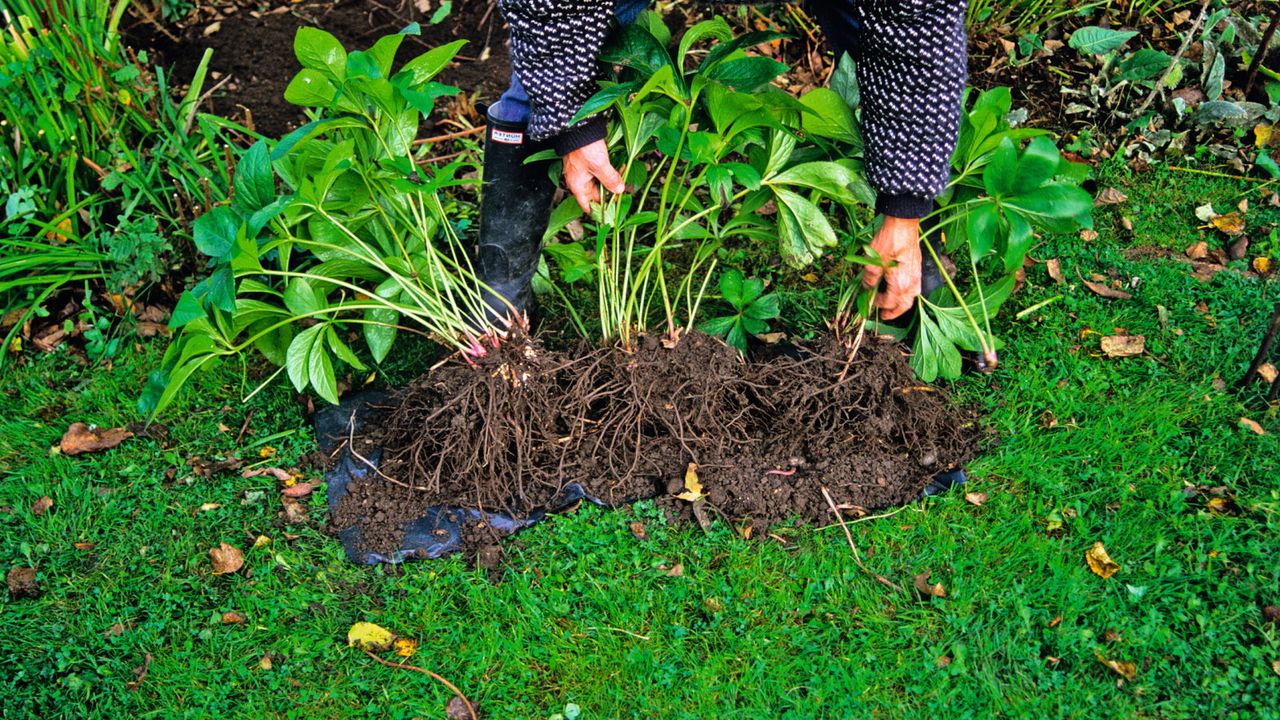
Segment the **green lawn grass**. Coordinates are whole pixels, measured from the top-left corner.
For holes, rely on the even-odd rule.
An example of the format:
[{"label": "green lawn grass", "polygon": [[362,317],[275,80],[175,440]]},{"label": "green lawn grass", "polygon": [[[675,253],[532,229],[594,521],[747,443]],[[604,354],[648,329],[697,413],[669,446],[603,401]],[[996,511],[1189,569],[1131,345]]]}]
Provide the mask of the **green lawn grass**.
[{"label": "green lawn grass", "polygon": [[[1000,322],[1009,344],[994,375],[966,377],[952,388],[961,401],[978,406],[993,435],[987,452],[972,464],[970,491],[989,495],[980,507],[957,491],[851,527],[868,568],[909,589],[918,572],[945,586],[945,599],[894,592],[857,566],[839,529],[777,528],[789,542],[741,540],[719,524],[711,533],[668,525],[649,503],[614,512],[587,507],[541,524],[508,543],[510,565],[497,581],[453,558],[392,568],[357,568],[315,527],[282,527],[271,481],[232,474],[195,478],[185,460],[237,452],[253,461],[265,445],[278,449],[268,464],[293,465],[315,445],[294,392],[279,384],[242,406],[237,368],[211,371],[166,418],[170,447],[139,437],[104,453],[69,458],[49,452],[71,421],[112,426],[134,421],[133,402],[162,349],[149,342],[123,352],[110,369],[81,367],[63,355],[34,356],[0,376],[0,523],[0,568],[36,566],[43,597],[0,602],[0,710],[5,718],[158,717],[441,717],[451,693],[425,675],[379,666],[344,642],[351,623],[369,620],[422,642],[413,661],[461,686],[489,718],[546,718],[577,704],[583,718],[784,718],[925,717],[1280,718],[1280,629],[1264,621],[1262,606],[1280,603],[1280,420],[1263,404],[1261,387],[1238,394],[1231,386],[1251,357],[1277,287],[1230,271],[1202,284],[1177,262],[1128,260],[1110,222],[1100,222],[1100,239],[1053,238],[1033,254],[1060,259],[1069,284],[1055,286],[1042,267],[1031,270],[1011,312],[1062,296],[1026,318]],[[1167,174],[1128,176],[1111,171],[1133,199],[1176,191],[1192,209],[1201,192],[1245,193],[1197,179],[1166,188]],[[1098,299],[1076,281],[1075,270],[1137,279],[1133,300]],[[1101,357],[1097,338],[1118,328],[1147,337],[1147,354],[1126,360]],[[234,575],[214,576],[206,552],[221,541],[245,549],[246,567]],[[1225,485],[1241,513],[1214,514],[1185,488]],[[1102,541],[1121,569],[1105,580],[1086,566],[1085,551]],[[1189,211],[1172,220],[1145,200],[1131,210],[1170,223],[1160,233],[1195,232]],[[1126,681],[1098,658],[1135,664],[1136,680]],[[55,504],[38,518],[29,508],[43,494]],[[1259,437],[1237,423],[1245,415],[1270,433]],[[235,610],[248,617],[244,624],[223,624],[221,613]],[[151,663],[135,690],[126,687],[149,654]],[[637,540],[627,525],[642,519],[649,539]],[[324,514],[321,498],[309,501],[314,526]],[[254,415],[242,442],[235,439],[249,410]]]}]

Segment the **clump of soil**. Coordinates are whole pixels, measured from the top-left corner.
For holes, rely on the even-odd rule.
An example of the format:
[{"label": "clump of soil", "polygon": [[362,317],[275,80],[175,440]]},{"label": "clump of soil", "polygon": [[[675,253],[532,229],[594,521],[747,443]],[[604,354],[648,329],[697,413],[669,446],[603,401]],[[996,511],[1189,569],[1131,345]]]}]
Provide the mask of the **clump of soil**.
[{"label": "clump of soil", "polygon": [[438,3],[430,3],[425,13],[411,1],[375,2],[368,0],[313,0],[262,2],[255,0],[228,0],[198,7],[177,25],[165,26],[139,8],[124,30],[131,45],[160,54],[160,64],[171,68],[175,84],[189,83],[207,47],[214,50],[205,89],[220,87],[211,97],[212,113],[248,121],[257,132],[278,138],[307,120],[301,109],[284,101],[284,90],[300,67],[293,51],[294,36],[300,26],[318,27],[335,35],[350,50],[367,48],[384,35],[396,33],[414,21],[421,25],[421,35],[406,37],[397,56],[397,63],[460,38],[468,40],[455,61],[437,77],[440,82],[458,87],[474,101],[492,103],[509,84],[510,64],[503,21],[495,2],[454,2],[452,12],[436,25],[429,24]]},{"label": "clump of soil", "polygon": [[706,503],[726,518],[762,527],[796,516],[821,525],[834,521],[824,487],[844,513],[855,514],[914,500],[936,474],[958,467],[976,454],[978,431],[937,389],[918,383],[895,345],[872,343],[852,356],[838,341],[827,339],[758,360],[744,361],[732,347],[700,333],[692,333],[670,348],[650,336],[632,353],[614,347],[565,353],[548,350],[531,339],[507,343],[473,365],[459,362],[437,368],[393,396],[355,441],[357,453],[382,453],[369,461],[379,469],[353,481],[333,516],[335,529],[360,525],[366,549],[387,554],[399,547],[405,525],[433,506],[467,507],[519,517],[564,504],[568,489],[575,484],[609,506],[662,495],[674,509],[687,510],[690,504],[673,496],[684,491],[685,470],[694,462]]}]

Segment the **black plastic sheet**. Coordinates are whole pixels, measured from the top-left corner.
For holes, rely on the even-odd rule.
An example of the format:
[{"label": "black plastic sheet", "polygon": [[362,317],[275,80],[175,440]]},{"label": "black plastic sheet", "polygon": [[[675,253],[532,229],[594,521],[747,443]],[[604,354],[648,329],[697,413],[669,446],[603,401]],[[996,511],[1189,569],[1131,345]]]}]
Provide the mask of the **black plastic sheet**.
[{"label": "black plastic sheet", "polygon": [[[455,506],[436,506],[428,508],[423,515],[407,524],[402,547],[389,555],[362,549],[361,527],[353,526],[339,531],[337,535],[344,547],[347,558],[354,563],[369,565],[384,563],[396,564],[413,559],[434,559],[459,551],[463,548],[462,529],[467,523],[482,520],[503,537],[536,524],[548,515],[571,508],[583,500],[605,507],[615,506],[591,495],[577,482],[565,486],[550,507],[536,509],[522,517]],[[328,456],[342,446],[340,455],[326,474],[327,502],[331,516],[335,516],[338,504],[347,495],[350,482],[367,479],[381,460],[381,448],[361,454],[367,463],[355,457],[343,443],[367,421],[372,407],[388,399],[389,394],[371,391],[348,397],[340,406],[328,406],[316,412],[315,424],[320,450]],[[964,483],[967,479],[962,469],[938,474],[921,493],[921,498],[938,495]],[[632,502],[649,498],[634,498]]]}]

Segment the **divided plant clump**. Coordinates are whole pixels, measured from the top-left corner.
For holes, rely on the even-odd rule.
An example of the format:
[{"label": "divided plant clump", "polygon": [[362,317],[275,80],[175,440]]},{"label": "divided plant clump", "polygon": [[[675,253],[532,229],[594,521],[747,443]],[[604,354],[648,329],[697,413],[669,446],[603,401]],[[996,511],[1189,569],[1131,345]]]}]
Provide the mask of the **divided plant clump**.
[{"label": "divided plant clump", "polygon": [[[234,198],[196,223],[196,244],[212,259],[213,274],[181,299],[174,319],[183,329],[143,400],[153,412],[165,407],[191,375],[210,362],[257,349],[296,385],[338,402],[337,367],[383,361],[401,331],[424,335],[457,352],[383,404],[367,429],[348,428],[351,454],[372,467],[335,512],[337,527],[377,522],[393,530],[365,534],[393,547],[397,528],[436,504],[522,516],[555,504],[572,482],[609,505],[668,494],[703,518],[708,506],[731,520],[765,524],[798,515],[818,523],[833,520],[831,503],[852,514],[914,499],[934,476],[973,457],[977,433],[937,389],[921,384],[894,345],[872,340],[869,294],[850,291],[828,338],[751,358],[698,328],[724,333],[736,345],[777,314],[776,301],[734,268],[715,276],[727,246],[768,243],[792,267],[807,266],[830,249],[862,238],[874,194],[861,173],[855,87],[846,66],[842,92],[818,88],[797,99],[770,84],[787,66],[746,51],[778,36],[759,32],[735,38],[721,19],[698,23],[676,43],[656,15],[646,13],[618,39],[604,59],[622,69],[583,109],[582,116],[612,108],[611,143],[632,193],[610,197],[585,219],[570,198],[554,212],[549,235],[580,219],[589,241],[550,246],[554,271],[539,276],[540,289],[570,299],[564,284],[578,280],[592,289],[570,315],[584,339],[572,348],[545,348],[518,318],[497,328],[482,320],[484,288],[473,274],[454,195],[472,187],[465,160],[433,167],[412,138],[437,97],[457,91],[431,81],[461,43],[435,49],[394,70],[391,64],[403,34],[384,38],[367,51],[348,52],[327,32],[300,30],[295,47],[303,69],[289,86],[287,99],[313,109],[314,120],[275,144],[251,147],[237,169]],[[1030,228],[1073,223],[1088,212],[1051,142],[1008,127],[1008,94],[984,95],[970,112],[939,228],[959,228],[942,247],[970,249],[969,273],[947,281],[952,300],[926,305],[920,331],[972,351],[994,347],[987,320],[1013,283],[984,290],[980,261],[996,255],[999,276],[1015,271],[1030,244]],[[736,313],[703,321],[704,303],[717,286]],[[934,352],[933,369],[960,370],[945,354],[917,340],[917,352]]]}]

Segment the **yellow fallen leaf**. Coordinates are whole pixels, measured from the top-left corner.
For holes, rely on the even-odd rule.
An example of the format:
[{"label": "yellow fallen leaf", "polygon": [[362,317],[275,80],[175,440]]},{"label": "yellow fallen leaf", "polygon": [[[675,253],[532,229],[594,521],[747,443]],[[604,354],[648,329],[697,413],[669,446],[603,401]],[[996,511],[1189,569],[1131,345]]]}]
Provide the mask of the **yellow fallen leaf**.
[{"label": "yellow fallen leaf", "polygon": [[396,655],[405,658],[413,657],[418,647],[418,641],[408,638],[396,638],[393,642],[393,647]]},{"label": "yellow fallen leaf", "polygon": [[801,279],[809,283],[814,283],[818,282],[819,278],[815,273],[810,272],[805,274],[801,276]]},{"label": "yellow fallen leaf", "polygon": [[348,643],[350,647],[356,647],[376,652],[385,650],[391,646],[396,636],[388,630],[376,624],[362,621],[352,625],[348,633]]},{"label": "yellow fallen leaf", "polygon": [[684,482],[685,491],[676,495],[677,498],[691,502],[693,502],[705,496],[703,489],[697,474],[698,464],[690,462],[687,467]]},{"label": "yellow fallen leaf", "polygon": [[1272,269],[1272,263],[1269,257],[1264,256],[1260,256],[1253,259],[1251,265],[1254,271],[1262,275],[1266,275],[1270,273]]},{"label": "yellow fallen leaf", "polygon": [[1238,212],[1232,212],[1226,214],[1213,217],[1210,222],[1215,227],[1226,234],[1233,236],[1242,234],[1245,229],[1245,220],[1243,215]]},{"label": "yellow fallen leaf", "polygon": [[1103,578],[1110,578],[1121,568],[1109,555],[1102,542],[1095,542],[1087,552],[1085,556],[1088,565],[1093,572]]},{"label": "yellow fallen leaf", "polygon": [[1239,420],[1239,424],[1256,434],[1261,436],[1267,434],[1260,424],[1250,418],[1241,417]]},{"label": "yellow fallen leaf", "polygon": [[271,670],[273,666],[273,663],[269,654],[262,656],[259,662],[259,667],[263,670]]},{"label": "yellow fallen leaf", "polygon": [[260,448],[259,453],[259,457],[264,459],[273,457],[276,454],[277,450],[275,447],[267,445]]},{"label": "yellow fallen leaf", "polygon": [[1112,660],[1106,659],[1099,654],[1095,656],[1101,663],[1131,682],[1136,679],[1136,665],[1131,662]]},{"label": "yellow fallen leaf", "polygon": [[264,535],[257,536],[253,545],[253,549],[258,549],[270,544],[272,539]]},{"label": "yellow fallen leaf", "polygon": [[1266,147],[1278,139],[1275,126],[1263,123],[1259,123],[1254,127],[1255,143],[1255,147],[1261,148]]}]

